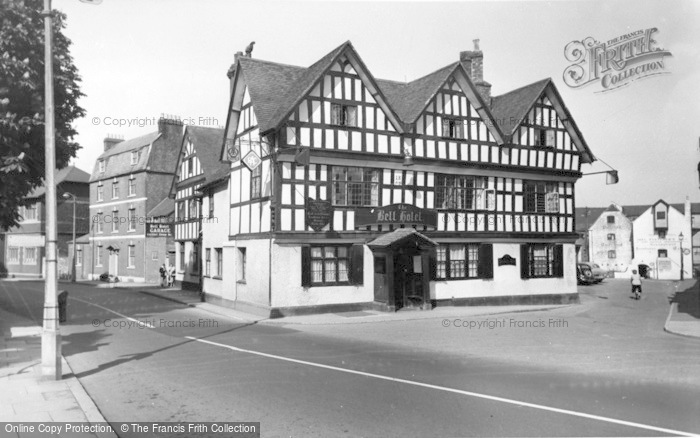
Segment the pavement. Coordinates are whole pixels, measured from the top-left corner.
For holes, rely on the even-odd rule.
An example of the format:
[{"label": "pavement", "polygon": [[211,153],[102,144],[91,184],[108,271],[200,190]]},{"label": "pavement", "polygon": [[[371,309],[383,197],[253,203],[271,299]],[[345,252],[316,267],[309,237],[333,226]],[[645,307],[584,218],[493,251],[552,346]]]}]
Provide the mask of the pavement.
[{"label": "pavement", "polygon": [[[88,394],[73,373],[67,361],[62,357],[62,366],[63,378],[59,380],[48,380],[41,375],[41,327],[34,321],[0,309],[0,386],[2,394],[0,401],[0,421],[5,422],[79,422],[102,423],[106,421]],[[99,437],[116,437],[116,435],[108,433],[95,433]]]},{"label": "pavement", "polygon": [[693,285],[683,290],[677,292],[669,299],[671,306],[667,320],[664,328],[667,332],[679,335],[691,337],[700,338],[700,281],[695,281]]},{"label": "pavement", "polygon": [[[0,419],[4,422],[105,422],[104,418],[71,369],[67,361],[63,359],[63,379],[58,381],[45,380],[41,375],[41,328],[37,322],[0,309],[0,387],[4,396],[0,399]],[[140,292],[245,322],[271,324],[297,324],[308,325],[353,324],[399,321],[418,319],[437,319],[458,316],[462,318],[522,312],[540,311],[573,306],[567,305],[494,306],[460,307],[439,307],[429,311],[416,310],[387,313],[367,310],[363,311],[294,316],[271,320],[237,310],[202,302],[198,292],[172,288],[164,289],[156,286],[129,284],[129,289],[140,286]],[[669,299],[671,306],[664,329],[669,333],[700,338],[700,282],[687,281],[675,283],[675,292]],[[97,436],[113,437],[113,434],[97,434]]]}]

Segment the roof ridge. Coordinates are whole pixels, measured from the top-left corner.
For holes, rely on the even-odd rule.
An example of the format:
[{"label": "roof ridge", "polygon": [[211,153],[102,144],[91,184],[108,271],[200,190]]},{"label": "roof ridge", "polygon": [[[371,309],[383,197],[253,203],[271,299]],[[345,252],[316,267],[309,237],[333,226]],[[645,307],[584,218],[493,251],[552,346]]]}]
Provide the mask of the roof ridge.
[{"label": "roof ridge", "polygon": [[257,58],[253,58],[247,57],[243,56],[245,57],[241,57],[240,56],[239,61],[247,60],[244,62],[258,62],[285,67],[289,67],[303,69],[309,68],[301,66],[283,63],[276,62]]},{"label": "roof ridge", "polygon": [[507,95],[513,93],[520,91],[524,89],[535,85],[541,82],[548,82],[546,83],[552,82],[552,81],[551,77],[548,77],[517,88],[504,93],[497,96],[494,96],[493,99],[496,99]]},{"label": "roof ridge", "polygon": [[454,68],[460,63],[457,61],[435,70],[430,73],[427,74],[413,80],[409,82],[406,82],[406,85],[409,85],[420,80],[424,79],[437,73],[445,69],[450,68]]}]

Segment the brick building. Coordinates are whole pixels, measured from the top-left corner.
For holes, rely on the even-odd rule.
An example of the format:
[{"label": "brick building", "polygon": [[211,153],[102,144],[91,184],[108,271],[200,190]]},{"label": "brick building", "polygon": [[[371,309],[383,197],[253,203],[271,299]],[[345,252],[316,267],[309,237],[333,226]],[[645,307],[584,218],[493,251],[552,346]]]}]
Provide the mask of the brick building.
[{"label": "brick building", "polygon": [[84,250],[83,278],[98,279],[105,273],[122,281],[159,282],[159,266],[163,264],[168,256],[168,240],[173,238],[161,232],[155,234],[149,224],[149,215],[158,206],[158,216],[167,217],[168,202],[163,202],[168,196],[172,185],[182,137],[182,121],[170,118],[161,118],[158,122],[158,131],[128,140],[108,138],[104,139],[104,152],[98,158],[90,178],[90,205],[91,227]]},{"label": "brick building", "polygon": [[[21,220],[18,226],[5,231],[0,231],[0,276],[19,277],[42,277],[44,272],[45,240],[45,186],[36,189],[26,197],[27,205],[20,209]],[[76,235],[86,233],[88,229],[89,181],[90,175],[74,166],[69,166],[57,171],[54,178],[57,185],[57,230],[58,274],[60,279],[70,276],[71,268],[69,246],[68,242],[72,240],[73,224],[73,198],[66,199],[61,195],[68,193],[74,195],[76,200]]]}]

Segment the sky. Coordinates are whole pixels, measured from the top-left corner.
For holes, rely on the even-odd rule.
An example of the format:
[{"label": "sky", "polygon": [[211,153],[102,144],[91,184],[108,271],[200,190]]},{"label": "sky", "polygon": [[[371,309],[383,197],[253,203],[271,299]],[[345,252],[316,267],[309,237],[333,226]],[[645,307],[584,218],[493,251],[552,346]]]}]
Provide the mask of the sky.
[{"label": "sky", "polygon": [[[53,0],[53,7],[68,14],[66,34],[73,42],[72,55],[82,77],[82,106],[88,114],[75,123],[82,148],[73,164],[90,173],[108,135],[119,135],[127,139],[157,130],[157,118],[163,114],[179,116],[185,123],[214,127],[225,125],[229,86],[226,73],[236,53],[255,40],[253,58],[306,67],[349,39],[375,78],[409,82],[459,60],[459,51],[473,50],[473,39],[479,39],[484,56],[484,79],[492,84],[492,95],[499,95],[550,76],[593,153],[602,160],[582,167],[583,174],[608,170],[603,161],[619,171],[620,183],[607,186],[605,175],[584,176],[576,185],[576,207],[590,206],[650,204],[661,198],[674,204],[687,198],[700,203],[697,165],[700,152],[700,1],[490,1],[486,2],[386,1],[333,1],[105,0],[97,6],[73,0]],[[564,54],[567,44],[590,37],[602,42],[652,27],[655,45],[672,53],[663,59],[665,74],[640,79],[618,89],[601,93],[600,83],[573,89],[563,81],[564,71],[571,63]]]}]

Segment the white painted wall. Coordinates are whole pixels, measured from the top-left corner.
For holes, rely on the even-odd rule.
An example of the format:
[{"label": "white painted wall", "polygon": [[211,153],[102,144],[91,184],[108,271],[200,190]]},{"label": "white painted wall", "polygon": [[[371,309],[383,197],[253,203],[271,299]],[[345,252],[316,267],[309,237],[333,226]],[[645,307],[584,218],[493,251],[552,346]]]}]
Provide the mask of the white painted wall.
[{"label": "white painted wall", "polygon": [[313,287],[305,288],[301,286],[301,245],[290,246],[274,244],[273,249],[273,286],[272,307],[307,306],[313,306],[329,304],[339,304],[372,302],[374,298],[373,254],[369,248],[365,245],[363,260],[364,280],[363,285],[333,286]]},{"label": "white painted wall", "polygon": [[[653,209],[649,209],[637,218],[633,224],[635,255],[632,265],[645,264],[652,266],[652,277],[659,279],[680,279],[680,267],[681,263],[680,246],[678,237],[681,232],[685,235],[682,243],[683,249],[691,249],[692,237],[690,215],[685,215],[669,205],[668,214],[668,229],[664,240],[654,233]],[[683,256],[683,264],[686,279],[692,278],[692,250],[691,253]],[[668,255],[667,259],[659,259],[658,254],[658,249],[666,249]]]},{"label": "white painted wall", "polygon": [[[469,280],[431,281],[431,299],[471,298],[482,297],[553,294],[568,294],[577,293],[576,272],[576,256],[574,244],[564,244],[563,252],[564,256],[564,278],[552,278],[530,279],[524,280],[520,278],[520,244],[501,244],[495,243],[493,247],[494,278],[490,280],[473,279]],[[515,266],[508,265],[498,266],[498,259],[507,254],[516,259],[517,261]]]},{"label": "white painted wall", "polygon": [[[212,264],[211,269],[212,275],[216,272],[215,261],[216,258],[214,249],[222,247],[228,243],[229,221],[229,196],[228,183],[217,187],[214,193],[214,219],[203,219],[202,224],[203,237],[202,240],[202,254],[206,248],[211,249],[212,255]],[[203,277],[203,289],[205,293],[216,295],[220,297],[224,297],[225,291],[224,284],[233,274],[230,268],[232,265],[232,258],[228,257],[224,248],[222,274],[222,279],[217,279],[210,277]],[[203,212],[208,215],[209,209],[209,196],[203,196]]]}]

